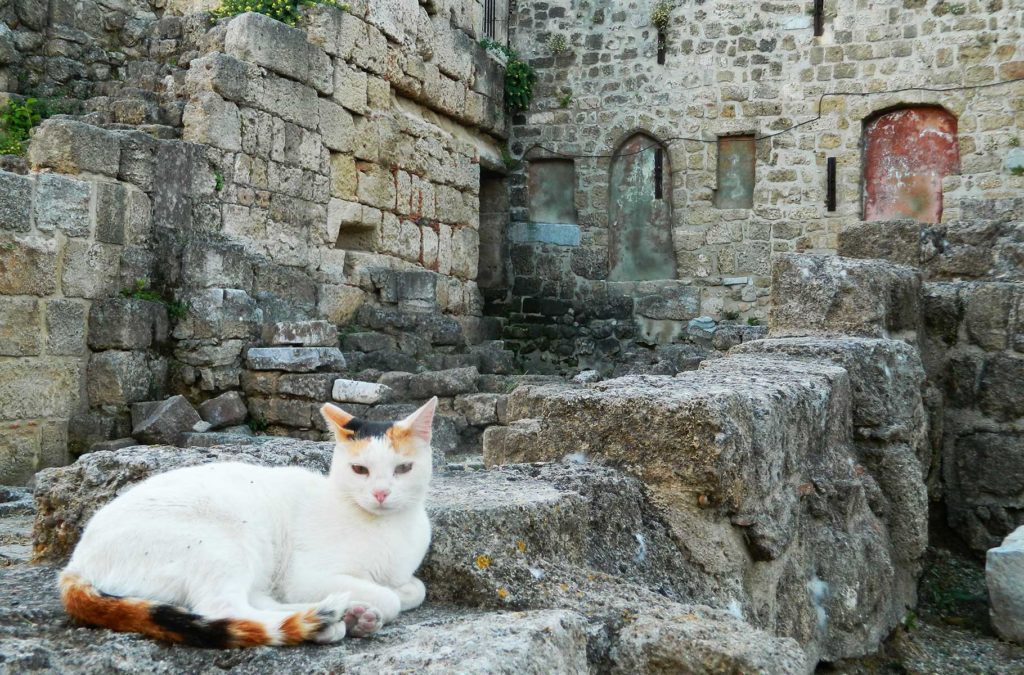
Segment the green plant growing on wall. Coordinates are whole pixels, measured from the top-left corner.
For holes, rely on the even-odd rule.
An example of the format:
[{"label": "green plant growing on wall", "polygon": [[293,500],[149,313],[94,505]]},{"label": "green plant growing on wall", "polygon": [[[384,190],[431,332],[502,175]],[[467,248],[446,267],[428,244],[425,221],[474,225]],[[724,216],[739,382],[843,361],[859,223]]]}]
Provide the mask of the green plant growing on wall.
[{"label": "green plant growing on wall", "polygon": [[760,321],[758,318],[754,317],[748,317],[747,322],[748,325],[752,326],[756,326],[760,325]]},{"label": "green plant growing on wall", "polygon": [[571,90],[565,88],[558,97],[558,103],[561,108],[568,108],[571,103],[572,103],[573,97]]},{"label": "green plant growing on wall", "polygon": [[304,6],[325,5],[336,7],[345,11],[349,11],[349,4],[337,0],[222,0],[220,5],[212,14],[217,18],[224,18],[247,12],[254,12],[263,14],[291,26],[295,26],[301,15],[300,8]]},{"label": "green plant growing on wall", "polygon": [[1020,139],[1017,137],[1012,137],[1009,141],[1009,146],[1012,147],[1019,147],[1021,144]]},{"label": "green plant growing on wall", "polygon": [[1024,176],[1024,166],[1015,166],[1010,169],[1012,176]]},{"label": "green plant growing on wall", "polygon": [[31,129],[40,123],[43,117],[39,102],[36,98],[27,98],[22,102],[11,100],[0,112],[0,154],[24,155],[27,149],[27,144]]},{"label": "green plant growing on wall", "polygon": [[506,60],[504,89],[506,107],[512,111],[524,110],[528,108],[533,96],[533,90],[537,77],[535,70],[526,62],[520,59],[517,52],[506,46],[492,40],[485,38],[480,41],[481,46],[490,51],[503,55]]},{"label": "green plant growing on wall", "polygon": [[667,0],[660,0],[654,6],[651,11],[650,20],[652,25],[656,28],[659,33],[663,33],[668,27],[670,22],[672,6]]},{"label": "green plant growing on wall", "polygon": [[517,168],[520,163],[511,153],[507,146],[501,146],[501,158],[505,168],[511,171]]},{"label": "green plant growing on wall", "polygon": [[548,46],[551,52],[556,55],[559,55],[568,51],[569,49],[568,41],[565,35],[560,33],[554,33],[550,35],[548,42]]},{"label": "green plant growing on wall", "polygon": [[132,286],[122,290],[121,295],[127,298],[132,298],[162,304],[167,308],[170,318],[177,320],[185,316],[189,308],[187,303],[165,300],[159,292],[149,288],[149,280],[145,278],[136,278]]},{"label": "green plant growing on wall", "polygon": [[222,191],[225,183],[223,174],[219,171],[214,173],[214,188],[216,192]]}]

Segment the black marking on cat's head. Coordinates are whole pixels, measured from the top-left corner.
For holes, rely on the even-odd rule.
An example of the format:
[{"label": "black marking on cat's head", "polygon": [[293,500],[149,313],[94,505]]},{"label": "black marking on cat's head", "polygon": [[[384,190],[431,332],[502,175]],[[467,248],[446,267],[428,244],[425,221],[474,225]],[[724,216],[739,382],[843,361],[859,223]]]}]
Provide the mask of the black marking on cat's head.
[{"label": "black marking on cat's head", "polygon": [[374,437],[384,437],[387,431],[393,426],[393,422],[382,422],[366,420],[354,417],[346,423],[343,428],[352,432],[350,439],[355,440],[366,439]]}]

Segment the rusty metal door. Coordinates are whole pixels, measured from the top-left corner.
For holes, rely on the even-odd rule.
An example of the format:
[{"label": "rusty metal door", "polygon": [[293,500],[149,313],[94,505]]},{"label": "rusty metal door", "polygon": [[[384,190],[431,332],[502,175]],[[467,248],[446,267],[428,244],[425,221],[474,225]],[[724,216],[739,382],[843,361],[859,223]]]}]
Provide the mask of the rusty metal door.
[{"label": "rusty metal door", "polygon": [[959,171],[959,160],[956,117],[939,107],[917,107],[897,110],[878,116],[864,127],[864,219],[868,221],[909,218],[928,223],[940,223],[942,214],[942,178]]},{"label": "rusty metal door", "polygon": [[609,191],[609,219],[610,227],[609,258],[610,268],[609,279],[614,281],[672,279],[676,276],[675,257],[671,234],[670,170],[667,154],[661,145],[648,136],[636,134],[622,144],[612,160]]}]

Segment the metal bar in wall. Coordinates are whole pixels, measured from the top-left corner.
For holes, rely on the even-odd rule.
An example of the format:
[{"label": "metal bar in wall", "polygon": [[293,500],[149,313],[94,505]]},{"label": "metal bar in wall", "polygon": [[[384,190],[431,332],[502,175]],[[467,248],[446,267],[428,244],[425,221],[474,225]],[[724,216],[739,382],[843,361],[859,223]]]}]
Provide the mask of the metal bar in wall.
[{"label": "metal bar in wall", "polygon": [[827,211],[832,212],[836,210],[836,157],[827,157],[827,178],[826,205]]},{"label": "metal bar in wall", "polygon": [[814,35],[819,36],[823,35],[824,29],[824,0],[815,0],[813,9],[814,25]]}]

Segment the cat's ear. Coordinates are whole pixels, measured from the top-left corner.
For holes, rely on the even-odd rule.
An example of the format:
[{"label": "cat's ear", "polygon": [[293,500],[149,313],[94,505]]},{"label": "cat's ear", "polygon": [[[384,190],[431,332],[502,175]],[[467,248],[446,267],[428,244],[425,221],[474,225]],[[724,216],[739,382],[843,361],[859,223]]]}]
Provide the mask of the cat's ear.
[{"label": "cat's ear", "polygon": [[353,432],[344,426],[355,417],[340,408],[330,403],[326,403],[322,407],[320,411],[325,420],[337,439],[341,441],[348,440]]},{"label": "cat's ear", "polygon": [[433,419],[438,400],[435,396],[413,413],[397,424],[402,428],[408,430],[410,435],[427,443],[431,441]]}]

